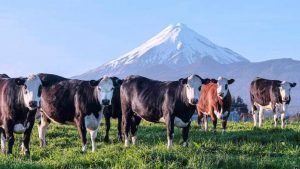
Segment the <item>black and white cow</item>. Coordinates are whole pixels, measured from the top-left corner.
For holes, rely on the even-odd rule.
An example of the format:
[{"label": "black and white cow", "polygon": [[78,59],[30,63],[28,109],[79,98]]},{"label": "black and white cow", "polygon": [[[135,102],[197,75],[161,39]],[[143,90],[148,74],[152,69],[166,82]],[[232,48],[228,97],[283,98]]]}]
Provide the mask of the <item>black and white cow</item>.
[{"label": "black and white cow", "polygon": [[262,125],[263,114],[264,110],[272,110],[274,115],[275,128],[277,125],[277,114],[281,112],[281,127],[284,128],[285,126],[285,114],[286,114],[288,110],[288,106],[291,100],[290,92],[292,88],[296,86],[296,83],[292,83],[284,81],[274,80],[270,80],[261,78],[257,78],[251,82],[250,91],[250,97],[252,106],[252,110],[254,122],[254,126],[258,125],[257,124],[257,110],[259,113],[258,112],[259,120],[259,127],[263,126]]},{"label": "black and white cow", "polygon": [[0,74],[0,78],[11,78],[6,74]]},{"label": "black and white cow", "polygon": [[[0,123],[1,145],[1,150],[10,154],[12,153],[12,149],[14,142],[14,133],[24,133],[22,143],[22,150],[25,155],[29,155],[29,145],[31,132],[34,124],[35,119],[35,115],[38,107],[40,107],[40,99],[41,93],[42,83],[40,79],[37,75],[31,75],[26,78],[0,78]],[[6,151],[6,144],[8,141],[8,148]]]},{"label": "black and white cow", "polygon": [[110,123],[110,119],[113,118],[117,118],[118,122],[118,139],[121,140],[122,140],[121,124],[122,120],[121,102],[120,97],[120,87],[123,81],[123,80],[120,79],[116,77],[111,77],[113,80],[115,88],[113,94],[112,98],[111,105],[104,107],[103,114],[104,114],[106,130],[105,134],[104,141],[107,142],[109,141],[109,137]]},{"label": "black and white cow", "polygon": [[153,80],[139,76],[130,76],[124,80],[120,90],[121,97],[122,119],[123,126],[122,126],[125,142],[125,146],[129,147],[129,130],[131,131],[132,143],[135,146],[137,138],[137,128],[141,120],[144,119],[150,122],[162,122],[166,124],[167,129],[168,149],[172,146],[173,135],[174,131],[174,125],[178,127],[182,128],[183,146],[187,146],[188,134],[192,116],[195,112],[199,96],[200,98],[201,85],[209,83],[210,79],[203,79],[197,75],[191,75],[189,77],[175,81],[165,82]]},{"label": "black and white cow", "polygon": [[106,76],[98,80],[94,80],[88,81],[68,79],[56,75],[48,74],[39,74],[40,79],[48,84],[48,85],[42,88],[41,105],[41,121],[38,127],[39,131],[40,147],[45,146],[45,138],[47,127],[51,121],[61,124],[73,124],[77,127],[82,143],[82,150],[84,153],[87,149],[87,131],[90,132],[92,144],[92,151],[96,151],[96,142],[95,142],[99,125],[102,115],[103,106],[110,105],[114,89],[113,79]]}]

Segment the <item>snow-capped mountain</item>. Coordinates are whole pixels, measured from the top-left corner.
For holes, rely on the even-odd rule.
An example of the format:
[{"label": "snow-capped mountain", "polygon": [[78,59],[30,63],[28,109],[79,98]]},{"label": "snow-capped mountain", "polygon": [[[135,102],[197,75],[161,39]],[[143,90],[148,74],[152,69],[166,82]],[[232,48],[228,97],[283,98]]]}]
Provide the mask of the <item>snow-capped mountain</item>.
[{"label": "snow-capped mountain", "polygon": [[87,79],[98,77],[103,74],[110,75],[114,75],[116,74],[125,76],[129,73],[141,72],[147,68],[156,67],[168,67],[177,68],[195,63],[205,58],[210,58],[221,64],[226,64],[240,62],[249,62],[248,60],[232,50],[218,46],[206,38],[200,35],[183,24],[179,23],[174,26],[172,25],[169,26],[155,36],[138,47],[118,58],[84,74],[79,76],[80,78]]},{"label": "snow-capped mountain", "polygon": [[159,80],[176,80],[183,77],[186,77],[191,74],[197,74],[203,77],[216,78],[222,76],[235,79],[235,83],[229,87],[233,96],[241,96],[249,105],[250,101],[249,92],[250,82],[257,77],[262,77],[272,79],[284,80],[297,83],[297,86],[291,91],[292,101],[290,107],[291,112],[297,112],[300,108],[299,104],[300,102],[300,61],[289,59],[282,59],[270,60],[262,62],[250,62],[245,58],[229,49],[218,46],[204,37],[198,34],[183,24],[178,24],[174,26],[169,26],[155,36],[138,47],[118,58],[84,74],[73,77],[80,79],[98,79],[104,75],[116,76],[123,78],[129,75],[136,74]]}]

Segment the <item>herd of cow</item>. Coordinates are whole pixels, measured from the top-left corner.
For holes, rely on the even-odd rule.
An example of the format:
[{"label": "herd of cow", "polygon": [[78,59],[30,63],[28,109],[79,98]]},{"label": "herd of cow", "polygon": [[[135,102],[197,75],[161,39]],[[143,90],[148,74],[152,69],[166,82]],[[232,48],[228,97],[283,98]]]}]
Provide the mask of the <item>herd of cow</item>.
[{"label": "herd of cow", "polygon": [[[72,124],[76,126],[82,142],[82,150],[84,153],[87,149],[87,133],[90,133],[93,153],[96,149],[96,140],[99,124],[103,114],[105,118],[106,130],[104,141],[109,141],[110,118],[118,118],[118,138],[124,141],[125,146],[129,146],[129,136],[134,146],[137,142],[137,132],[141,119],[151,122],[158,123],[158,122],[165,123],[167,131],[168,148],[172,147],[172,142],[174,131],[174,126],[182,128],[183,146],[187,146],[188,135],[192,117],[196,110],[198,113],[198,122],[202,122],[206,132],[207,130],[207,118],[210,117],[213,123],[214,129],[216,129],[217,119],[221,119],[223,131],[225,131],[228,117],[230,113],[231,101],[231,97],[228,85],[234,83],[234,79],[228,79],[221,77],[217,79],[204,79],[197,75],[194,75],[174,81],[159,81],[153,80],[140,76],[129,76],[124,79],[105,76],[97,80],[83,81],[85,80],[68,79],[57,75],[40,73],[42,74],[32,75],[25,78],[11,78],[5,74],[0,74],[0,122],[1,148],[2,152],[10,154],[14,143],[14,133],[23,133],[22,150],[25,155],[29,155],[29,145],[31,132],[34,125],[36,114],[40,114],[38,127],[40,146],[42,147],[46,145],[45,137],[48,125],[52,122],[63,124]],[[252,106],[252,110],[255,127],[259,116],[259,128],[262,124],[263,114],[264,110],[268,109],[274,111],[274,117],[275,127],[277,124],[277,115],[281,114],[281,127],[285,127],[285,116],[289,104],[291,100],[290,93],[291,88],[296,86],[296,83],[274,80],[269,80],[261,78],[257,78],[251,82],[250,89],[250,95]]]}]

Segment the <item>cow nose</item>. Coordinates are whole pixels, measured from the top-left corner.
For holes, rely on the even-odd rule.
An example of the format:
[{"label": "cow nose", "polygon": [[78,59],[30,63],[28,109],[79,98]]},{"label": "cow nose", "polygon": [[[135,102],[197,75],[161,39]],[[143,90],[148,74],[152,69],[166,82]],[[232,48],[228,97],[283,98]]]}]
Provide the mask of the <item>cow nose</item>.
[{"label": "cow nose", "polygon": [[198,99],[195,98],[191,100],[192,104],[197,104],[198,103]]},{"label": "cow nose", "polygon": [[110,101],[111,100],[105,99],[103,99],[102,102],[103,105],[109,105]]},{"label": "cow nose", "polygon": [[224,96],[224,93],[219,93],[219,96],[222,97]]},{"label": "cow nose", "polygon": [[29,105],[31,108],[36,108],[37,106],[37,101],[31,101],[30,100]]}]

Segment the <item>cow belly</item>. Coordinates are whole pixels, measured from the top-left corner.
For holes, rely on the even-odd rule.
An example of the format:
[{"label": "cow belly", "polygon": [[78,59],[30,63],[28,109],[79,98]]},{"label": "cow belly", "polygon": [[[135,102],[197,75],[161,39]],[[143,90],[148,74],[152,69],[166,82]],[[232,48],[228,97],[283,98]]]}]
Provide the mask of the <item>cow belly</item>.
[{"label": "cow belly", "polygon": [[93,130],[93,131],[97,129],[99,125],[99,120],[93,115],[95,114],[90,114],[92,115],[85,116],[85,125],[87,129],[92,130]]},{"label": "cow belly", "polygon": [[27,123],[27,126],[22,125],[24,124],[18,123],[20,124],[15,124],[13,129],[15,133],[19,134],[24,133],[29,126],[31,124]]},{"label": "cow belly", "polygon": [[[191,122],[190,121],[188,122],[183,122],[180,118],[176,117],[175,117],[174,121],[174,125],[177,127],[183,128],[187,126],[189,126],[187,125]],[[159,122],[164,123],[166,123],[165,119],[163,117],[159,119]]]}]

